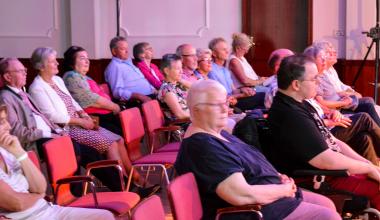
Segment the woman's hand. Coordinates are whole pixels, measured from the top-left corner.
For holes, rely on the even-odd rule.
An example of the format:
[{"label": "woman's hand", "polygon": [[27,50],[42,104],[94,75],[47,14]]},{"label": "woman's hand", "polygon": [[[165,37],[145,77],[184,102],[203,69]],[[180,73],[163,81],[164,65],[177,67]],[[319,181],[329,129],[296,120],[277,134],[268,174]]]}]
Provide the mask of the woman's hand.
[{"label": "woman's hand", "polygon": [[95,128],[95,125],[92,119],[90,117],[88,118],[81,118],[80,120],[80,124],[79,124],[82,128],[86,129],[91,130]]},{"label": "woman's hand", "polygon": [[0,145],[5,149],[12,154],[17,158],[24,154],[25,152],[25,151],[22,147],[17,137],[12,135],[7,132],[5,132],[0,134]]}]

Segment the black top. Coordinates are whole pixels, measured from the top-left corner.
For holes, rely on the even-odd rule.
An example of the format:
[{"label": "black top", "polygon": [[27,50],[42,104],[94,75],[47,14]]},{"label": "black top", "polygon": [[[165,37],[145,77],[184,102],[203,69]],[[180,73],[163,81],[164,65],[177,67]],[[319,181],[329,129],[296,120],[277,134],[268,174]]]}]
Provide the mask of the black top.
[{"label": "black top", "polygon": [[306,102],[301,103],[286,95],[278,91],[273,100],[273,103],[269,111],[268,123],[273,136],[272,143],[266,147],[267,156],[272,163],[279,171],[289,175],[296,169],[315,169],[308,162],[316,156],[329,148],[325,138],[321,132],[321,129],[325,127],[322,120],[317,120],[319,117],[316,111]]},{"label": "black top", "polygon": [[[216,209],[231,206],[216,194],[216,188],[218,184],[234,173],[241,172],[249,184],[254,185],[277,184],[281,183],[277,171],[258,150],[253,148],[226,132],[221,133],[230,142],[227,142],[209,134],[203,133],[197,133],[183,140],[175,165],[176,169],[179,175],[189,172],[193,172],[197,181],[202,203],[204,215],[202,219],[215,219]],[[298,206],[302,199],[302,195],[300,190],[295,198],[283,198],[262,207],[262,212],[266,220],[283,219],[293,211]],[[232,215],[231,219],[247,219],[242,215]]]}]

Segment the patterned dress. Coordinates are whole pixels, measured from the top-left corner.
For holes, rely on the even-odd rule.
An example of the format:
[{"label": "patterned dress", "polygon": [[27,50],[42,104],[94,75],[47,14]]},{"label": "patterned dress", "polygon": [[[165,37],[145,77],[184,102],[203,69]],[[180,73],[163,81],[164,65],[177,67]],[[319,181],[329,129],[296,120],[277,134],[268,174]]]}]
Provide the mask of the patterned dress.
[{"label": "patterned dress", "polygon": [[[97,130],[90,130],[77,126],[70,126],[69,135],[72,138],[77,142],[94,148],[100,153],[104,153],[108,151],[112,143],[121,139],[121,137],[101,127]],[[65,104],[70,117],[79,118],[79,116],[75,109],[70,96],[63,92],[55,85],[50,85],[58,94]]]},{"label": "patterned dress", "polygon": [[168,82],[164,81],[160,88],[158,92],[157,98],[161,104],[162,108],[163,111],[165,116],[169,121],[176,120],[176,117],[167,105],[164,100],[165,95],[170,92],[171,92],[177,96],[178,102],[182,109],[183,110],[187,112],[188,108],[186,100],[187,92],[179,83],[175,84]]}]

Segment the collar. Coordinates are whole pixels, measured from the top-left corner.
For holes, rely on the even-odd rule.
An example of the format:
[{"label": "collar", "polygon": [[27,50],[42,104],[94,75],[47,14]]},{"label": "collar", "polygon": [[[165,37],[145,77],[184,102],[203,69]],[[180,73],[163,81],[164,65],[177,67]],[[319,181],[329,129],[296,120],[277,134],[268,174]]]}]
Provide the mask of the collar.
[{"label": "collar", "polygon": [[119,63],[123,63],[132,64],[132,59],[130,58],[126,59],[128,60],[123,60],[119,58],[113,56],[112,59],[114,61]]},{"label": "collar", "polygon": [[15,87],[14,87],[7,85],[7,86],[9,89],[17,94],[22,91],[22,90]]}]

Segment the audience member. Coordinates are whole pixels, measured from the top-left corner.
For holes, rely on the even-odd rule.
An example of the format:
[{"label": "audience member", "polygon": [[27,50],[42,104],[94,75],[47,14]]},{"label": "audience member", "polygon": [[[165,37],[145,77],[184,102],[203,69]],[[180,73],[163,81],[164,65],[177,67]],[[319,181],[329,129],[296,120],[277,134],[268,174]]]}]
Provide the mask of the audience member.
[{"label": "audience member", "polygon": [[[48,203],[44,198],[47,184],[45,178],[41,172],[28,157],[28,155],[22,147],[17,138],[9,133],[11,128],[7,120],[7,116],[6,105],[0,106],[0,216],[9,219],[88,219],[109,220],[114,218],[112,213],[108,211],[100,209],[92,209],[69,207],[64,207]],[[25,70],[22,68],[21,73]]]},{"label": "audience member", "polygon": [[[187,130],[175,163],[175,167],[179,175],[189,172],[194,173],[200,193],[204,214],[203,219],[214,219],[218,208],[223,208],[231,205],[236,206],[251,204],[261,204],[264,218],[268,220],[281,219],[341,219],[336,211],[333,203],[326,197],[310,192],[299,189],[295,184],[293,179],[278,173],[275,169],[258,150],[246,144],[223,130],[227,122],[228,110],[226,91],[222,85],[213,80],[203,80],[193,84],[187,98],[192,122]],[[243,219],[242,214],[233,214],[225,217],[229,219]],[[244,219],[250,219],[246,215]]]},{"label": "audience member", "polygon": [[113,102],[109,96],[104,92],[94,80],[87,75],[89,69],[90,63],[87,52],[84,48],[76,46],[70,46],[64,54],[64,66],[65,72],[63,79],[68,90],[73,97],[84,110],[88,114],[95,116],[99,119],[99,125],[119,135],[122,135],[120,120],[118,116],[120,109],[119,105]]},{"label": "audience member", "polygon": [[198,48],[196,51],[197,59],[198,63],[198,67],[194,72],[197,78],[200,79],[204,80],[209,78],[208,74],[209,74],[212,68],[211,63],[212,63],[211,54],[212,53],[210,49],[204,49]]},{"label": "audience member", "polygon": [[[66,87],[62,79],[56,75],[58,72],[58,63],[56,60],[56,51],[50,48],[42,47],[34,50],[31,58],[31,62],[34,68],[39,71],[39,75],[35,77],[34,82],[30,85],[29,92],[41,110],[48,118],[52,122],[65,126],[70,137],[77,142],[95,148],[98,152],[106,154],[109,159],[120,160],[124,166],[125,175],[131,168],[131,163],[124,145],[124,141],[122,137],[94,124],[93,120],[89,116],[72,97]],[[139,181],[139,176],[136,174],[133,179],[137,182]]]},{"label": "audience member", "polygon": [[149,43],[145,42],[141,42],[134,45],[133,50],[133,55],[138,67],[144,76],[153,87],[158,90],[160,87],[164,78],[164,77],[157,66],[151,62],[153,58],[153,49],[151,45]]},{"label": "audience member", "polygon": [[360,112],[367,112],[380,127],[380,119],[375,109],[374,103],[367,102],[364,98],[362,102],[354,95],[346,95],[337,93],[334,89],[333,86],[324,73],[326,66],[326,55],[324,50],[319,47],[311,46],[305,49],[304,54],[313,58],[314,58],[318,69],[318,83],[317,96],[314,98],[321,104],[329,108],[336,109],[342,109],[342,111],[347,113]]},{"label": "audience member", "polygon": [[187,81],[191,83],[197,81],[198,79],[196,76],[194,71],[196,70],[198,66],[197,59],[196,50],[192,45],[188,44],[183,44],[179,46],[178,46],[176,50],[176,52],[177,56],[181,57],[183,68],[182,78]]},{"label": "audience member", "polygon": [[209,47],[212,51],[213,62],[212,63],[212,69],[209,74],[209,78],[217,81],[223,85],[227,91],[229,97],[230,105],[233,105],[242,110],[251,110],[262,106],[263,101],[264,97],[264,93],[260,93],[256,94],[255,90],[249,87],[242,87],[239,89],[236,88],[232,82],[231,73],[228,68],[225,67],[226,60],[228,59],[229,51],[228,45],[224,38],[213,38],[209,43]]},{"label": "audience member", "polygon": [[161,70],[164,74],[165,78],[158,92],[157,98],[161,104],[164,113],[166,117],[169,121],[173,121],[177,119],[182,119],[189,118],[189,113],[186,101],[186,96],[187,92],[185,88],[179,83],[180,77],[181,79],[182,67],[181,58],[175,54],[167,54],[162,57],[161,62]]},{"label": "audience member", "polygon": [[232,37],[232,53],[229,58],[227,62],[227,67],[232,71],[232,77],[234,84],[236,88],[240,88],[246,86],[252,87],[253,86],[255,87],[257,92],[266,92],[267,88],[262,86],[267,77],[259,77],[255,72],[244,56],[247,54],[251,47],[255,45],[252,38],[243,33],[234,33]]},{"label": "audience member", "polygon": [[351,149],[348,145],[334,137],[324,123],[315,110],[305,99],[313,98],[317,92],[318,69],[313,59],[303,55],[294,55],[283,59],[281,63],[278,75],[278,92],[274,98],[273,103],[269,111],[269,124],[273,137],[276,137],[265,151],[270,160],[280,172],[291,175],[294,170],[303,169],[325,169],[329,170],[346,169],[351,175],[348,177],[331,177],[329,180],[333,189],[347,190],[357,195],[367,196],[369,199],[373,208],[380,209],[380,195],[379,188],[380,176],[379,167],[374,165]]},{"label": "audience member", "polygon": [[269,57],[268,62],[268,66],[272,72],[273,75],[266,80],[265,80],[263,85],[269,88],[265,95],[265,98],[264,103],[266,108],[269,109],[272,104],[273,100],[273,98],[278,90],[277,77],[278,70],[280,66],[282,59],[289,56],[294,55],[294,52],[288,49],[278,49],[272,52]]},{"label": "audience member", "polygon": [[105,71],[105,81],[109,84],[114,98],[121,100],[128,100],[128,107],[140,106],[141,103],[149,101],[156,96],[155,94],[156,90],[154,88],[146,79],[139,69],[132,63],[132,59],[128,55],[128,43],[124,37],[119,36],[113,38],[110,42],[110,48],[112,55],[112,59],[110,63],[107,67]]}]

